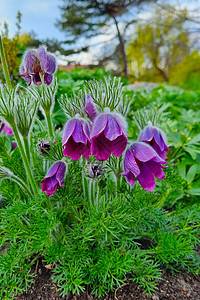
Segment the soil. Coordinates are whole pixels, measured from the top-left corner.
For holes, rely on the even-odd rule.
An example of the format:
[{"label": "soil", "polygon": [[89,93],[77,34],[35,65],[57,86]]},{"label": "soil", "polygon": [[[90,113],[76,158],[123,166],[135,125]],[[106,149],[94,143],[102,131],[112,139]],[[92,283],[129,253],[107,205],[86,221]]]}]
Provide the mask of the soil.
[{"label": "soil", "polygon": [[77,296],[77,294],[73,295],[70,292],[66,297],[61,297],[58,292],[56,284],[52,280],[52,274],[51,265],[45,266],[40,258],[37,262],[33,270],[36,274],[35,281],[29,289],[27,293],[19,294],[14,300],[131,300],[129,299],[149,300],[200,300],[200,276],[184,273],[177,273],[172,275],[169,271],[163,269],[162,280],[158,281],[158,289],[150,296],[143,291],[137,284],[127,279],[126,283],[116,289],[115,291],[104,297],[99,298],[94,295],[90,293],[90,288],[87,286],[86,291]]}]

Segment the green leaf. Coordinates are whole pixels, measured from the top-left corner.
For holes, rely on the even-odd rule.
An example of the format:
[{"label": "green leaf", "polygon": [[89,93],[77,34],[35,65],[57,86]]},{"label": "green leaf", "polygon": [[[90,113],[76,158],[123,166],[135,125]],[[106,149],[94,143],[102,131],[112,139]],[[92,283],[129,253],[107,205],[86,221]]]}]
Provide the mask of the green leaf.
[{"label": "green leaf", "polygon": [[197,164],[193,164],[195,165],[191,166],[187,173],[186,179],[189,183],[193,181],[197,172],[198,166]]},{"label": "green leaf", "polygon": [[200,150],[196,149],[186,146],[183,148],[183,149],[191,155],[192,159],[194,159],[195,160],[197,156],[197,152],[198,153],[200,154]]},{"label": "green leaf", "polygon": [[192,189],[186,192],[189,194],[192,195],[200,195],[200,188],[196,188]]}]

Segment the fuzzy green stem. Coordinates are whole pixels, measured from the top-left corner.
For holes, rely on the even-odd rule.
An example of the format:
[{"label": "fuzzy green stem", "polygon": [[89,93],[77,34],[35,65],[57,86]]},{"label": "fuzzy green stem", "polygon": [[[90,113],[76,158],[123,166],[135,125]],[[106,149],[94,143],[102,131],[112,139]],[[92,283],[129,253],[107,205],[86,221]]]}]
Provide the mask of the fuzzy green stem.
[{"label": "fuzzy green stem", "polygon": [[15,124],[12,124],[12,128],[18,145],[20,151],[24,164],[29,180],[32,188],[35,195],[37,195],[37,187],[34,179],[33,176],[26,154],[25,154],[23,146],[17,129]]},{"label": "fuzzy green stem", "polygon": [[32,197],[32,196],[31,192],[27,189],[27,187],[24,183],[20,178],[13,174],[12,176],[11,174],[10,180],[11,180],[17,183],[22,189],[26,191],[29,196]]},{"label": "fuzzy green stem", "polygon": [[7,85],[10,90],[11,86],[11,83],[8,70],[8,66],[6,60],[4,51],[2,39],[1,34],[0,36],[0,53],[3,69],[5,78]]},{"label": "fuzzy green stem", "polygon": [[28,159],[30,165],[31,160],[30,149],[29,140],[27,136],[23,136],[23,138],[25,149],[26,155]]},{"label": "fuzzy green stem", "polygon": [[35,120],[38,124],[43,132],[45,132],[45,131],[44,127],[42,123],[37,116],[36,118],[35,116]]},{"label": "fuzzy green stem", "polygon": [[48,128],[49,135],[52,140],[54,137],[53,129],[51,117],[50,110],[49,111],[45,111],[46,120]]}]

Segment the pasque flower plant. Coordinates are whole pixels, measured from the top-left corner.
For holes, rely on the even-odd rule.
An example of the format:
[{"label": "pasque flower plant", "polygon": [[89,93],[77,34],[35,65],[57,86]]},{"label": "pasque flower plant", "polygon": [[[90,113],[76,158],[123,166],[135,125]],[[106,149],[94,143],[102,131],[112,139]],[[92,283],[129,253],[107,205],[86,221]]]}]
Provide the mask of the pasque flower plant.
[{"label": "pasque flower plant", "polygon": [[[56,69],[56,61],[54,56],[46,51],[46,48],[42,46],[38,50],[30,49],[25,52],[20,69],[22,73],[19,75],[26,80],[28,87],[25,92],[11,91],[10,87],[5,90],[1,89],[0,108],[0,117],[3,117],[11,126],[24,162],[24,164],[32,189],[35,195],[39,192],[32,169],[33,160],[34,154],[31,154],[29,139],[37,112],[39,105],[44,113],[49,134],[49,137],[45,137],[45,142],[38,143],[40,152],[45,155],[42,157],[46,160],[53,159],[54,163],[42,180],[41,190],[49,196],[55,193],[58,187],[63,187],[66,170],[66,165],[71,158],[73,162],[79,160],[81,165],[85,160],[89,160],[93,157],[97,161],[94,166],[99,165],[98,161],[107,161],[109,166],[110,157],[118,158],[122,157],[127,146],[128,141],[127,132],[126,114],[128,110],[129,101],[122,96],[122,85],[120,80],[110,78],[97,82],[88,83],[83,92],[70,98],[63,96],[58,101],[67,114],[68,120],[63,130],[61,149],[59,143],[53,146],[54,134],[51,117],[53,108],[57,84],[53,77]],[[154,176],[160,179],[164,179],[165,175],[163,171],[165,162],[166,151],[168,150],[164,133],[158,128],[154,126],[146,126],[140,134],[138,141],[134,142],[126,151],[124,159],[124,174],[114,173],[118,181],[122,179],[121,175],[125,176],[129,184],[133,186],[136,178],[144,189],[151,191],[155,188],[155,180]],[[1,123],[0,131],[6,127]],[[101,166],[100,174],[104,173]]]},{"label": "pasque flower plant", "polygon": [[[156,181],[166,178],[164,171],[167,166],[165,155],[168,148],[163,132],[157,127],[144,125],[137,141],[129,142],[126,117],[130,101],[122,94],[122,82],[116,78],[106,78],[100,81],[92,81],[85,84],[84,89],[70,97],[63,95],[57,101],[66,113],[67,121],[65,125],[53,126],[58,119],[52,117],[56,97],[57,83],[52,73],[55,68],[54,59],[43,47],[37,50],[31,49],[26,52],[22,64],[23,77],[27,82],[27,88],[11,88],[10,84],[0,87],[0,119],[12,128],[14,136],[10,137],[0,134],[0,172],[6,186],[8,180],[12,180],[17,192],[9,189],[9,196],[12,202],[7,205],[10,218],[7,223],[12,230],[18,224],[17,228],[13,233],[16,244],[10,239],[11,235],[7,235],[3,241],[12,246],[8,251],[18,249],[18,242],[21,238],[20,250],[25,251],[25,262],[29,256],[32,264],[41,252],[47,263],[59,262],[53,270],[54,274],[61,282],[61,289],[64,282],[66,293],[82,289],[86,282],[95,283],[94,293],[102,293],[101,284],[106,292],[114,287],[115,282],[121,283],[126,273],[138,266],[137,273],[140,277],[141,264],[144,260],[142,273],[146,268],[149,259],[149,268],[144,276],[153,273],[154,280],[155,269],[152,269],[152,258],[143,258],[146,251],[141,252],[138,260],[138,240],[148,232],[163,235],[166,223],[163,219],[167,213],[156,209],[160,204],[160,185],[157,193],[150,195],[141,188],[151,193],[156,187]],[[17,211],[14,226],[10,226],[10,221],[17,207]],[[15,274],[18,276],[20,263],[17,259]],[[8,150],[4,159],[1,155],[4,148]],[[39,108],[44,115],[45,119],[40,120]],[[164,225],[156,230],[156,221]],[[5,144],[12,141],[12,149]],[[159,217],[154,222],[154,213]],[[109,263],[110,273],[105,267]],[[50,71],[48,64],[54,66]],[[137,189],[138,182],[142,187]],[[145,223],[148,218],[150,223]],[[110,285],[106,284],[110,279]]]}]

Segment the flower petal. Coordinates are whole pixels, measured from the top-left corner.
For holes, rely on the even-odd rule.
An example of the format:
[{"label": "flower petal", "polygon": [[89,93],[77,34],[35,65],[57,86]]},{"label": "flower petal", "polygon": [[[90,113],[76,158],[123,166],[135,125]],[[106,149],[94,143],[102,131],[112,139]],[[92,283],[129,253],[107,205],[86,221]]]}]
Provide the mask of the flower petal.
[{"label": "flower petal", "polygon": [[55,57],[51,54],[47,54],[47,67],[43,70],[46,72],[50,74],[51,74],[55,73],[56,69],[56,61]]},{"label": "flower petal", "polygon": [[46,73],[45,72],[44,79],[44,83],[48,85],[50,85],[53,80],[53,75]]},{"label": "flower petal", "polygon": [[118,136],[122,135],[122,131],[121,127],[115,118],[114,115],[111,114],[107,114],[107,122],[106,126],[104,130],[105,137],[109,140],[111,141],[115,140]]},{"label": "flower petal", "polygon": [[87,122],[84,122],[83,125],[83,130],[85,135],[88,140],[90,140],[90,130],[89,126]]},{"label": "flower petal", "polygon": [[75,142],[78,143],[82,143],[86,145],[87,143],[87,139],[84,133],[83,128],[83,122],[81,120],[77,120],[75,126],[75,128],[72,134],[72,136]]},{"label": "flower petal", "polygon": [[46,70],[48,62],[47,57],[47,52],[45,48],[46,47],[41,46],[37,51],[37,56],[40,62],[40,65],[43,71]]},{"label": "flower petal", "polygon": [[59,183],[60,188],[61,187],[64,186],[64,178],[66,170],[66,166],[64,162],[60,162],[60,164],[56,174],[56,178]]},{"label": "flower petal", "polygon": [[36,60],[36,51],[31,49],[32,50],[29,50],[25,53],[24,58],[22,63],[25,69],[25,72],[26,70],[29,74],[33,73],[33,67]]},{"label": "flower petal", "polygon": [[42,182],[46,179],[55,175],[60,165],[60,162],[56,162],[50,169],[47,173],[45,177],[42,179]]},{"label": "flower petal", "polygon": [[146,164],[142,164],[138,167],[140,167],[140,173],[137,177],[138,180],[140,184],[144,189],[148,191],[152,191],[155,187],[155,180],[154,176],[152,172],[148,167]]},{"label": "flower petal", "polygon": [[139,136],[138,141],[143,142],[149,142],[153,139],[153,135],[152,126],[146,126],[142,132],[141,132]]},{"label": "flower petal", "polygon": [[97,160],[102,160],[100,161],[106,160],[110,157],[111,153],[111,142],[105,137],[103,131],[100,135],[92,139],[91,150],[92,155],[94,155],[95,156]]},{"label": "flower petal", "polygon": [[93,104],[93,100],[91,96],[90,95],[86,95],[85,101],[85,105],[84,110],[88,115],[90,117],[91,121],[95,121],[94,120],[97,114],[97,112],[94,102]]},{"label": "flower petal", "polygon": [[10,127],[9,128],[6,124],[3,129],[3,130],[6,134],[7,135],[14,135],[13,131]]},{"label": "flower petal", "polygon": [[53,189],[51,190],[46,190],[46,192],[47,196],[51,196],[54,192],[55,194],[56,189],[57,191],[58,185],[59,184],[55,185]]},{"label": "flower petal", "polygon": [[133,152],[133,154],[139,161],[144,162],[148,161],[157,156],[156,152],[155,151],[152,147],[147,144],[143,142],[135,142],[131,145],[131,149]]},{"label": "flower petal", "polygon": [[105,114],[101,114],[96,117],[92,126],[91,134],[91,138],[96,137],[101,134],[104,130],[106,126],[107,122],[107,115]]},{"label": "flower petal", "polygon": [[65,150],[64,148],[63,153],[64,155],[72,158],[72,160],[78,160],[81,156],[82,155],[87,159],[89,158],[90,150],[90,144],[88,141],[87,145],[84,144],[80,142],[78,143],[75,142],[71,136],[65,145]]},{"label": "flower petal", "polygon": [[131,186],[134,186],[135,183],[134,176],[130,170],[128,173],[123,173],[122,176],[126,176],[126,180],[130,183]]},{"label": "flower petal", "polygon": [[127,139],[125,135],[123,133],[122,135],[118,137],[113,141],[111,143],[111,151],[115,157],[117,157],[121,156],[125,149],[127,145]]},{"label": "flower petal", "polygon": [[35,73],[32,75],[33,79],[33,83],[38,86],[40,86],[42,83],[40,76],[40,74],[39,73]]},{"label": "flower petal", "polygon": [[46,189],[48,190],[52,190],[54,187],[58,182],[58,180],[56,178],[56,174],[54,174],[54,175],[48,178],[46,178]]},{"label": "flower petal", "polygon": [[24,80],[28,83],[26,84],[31,85],[32,79],[33,78],[29,75],[27,74],[29,73],[25,73],[18,75],[23,78],[24,78]]},{"label": "flower petal", "polygon": [[62,145],[63,146],[65,145],[72,134],[75,128],[76,123],[77,121],[77,119],[72,119],[67,122],[63,132]]},{"label": "flower petal", "polygon": [[161,151],[165,150],[164,149],[164,144],[162,138],[161,140],[161,135],[160,130],[154,127],[153,129],[153,133],[156,144],[159,146]]},{"label": "flower petal", "polygon": [[128,148],[125,155],[124,162],[124,167],[125,173],[128,173],[130,170],[134,175],[136,177],[140,174],[140,170],[138,164],[136,162],[132,152],[130,148]]},{"label": "flower petal", "polygon": [[147,165],[156,177],[160,179],[164,179],[166,176],[162,169],[160,164],[153,161],[150,161],[146,163]]}]

